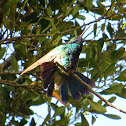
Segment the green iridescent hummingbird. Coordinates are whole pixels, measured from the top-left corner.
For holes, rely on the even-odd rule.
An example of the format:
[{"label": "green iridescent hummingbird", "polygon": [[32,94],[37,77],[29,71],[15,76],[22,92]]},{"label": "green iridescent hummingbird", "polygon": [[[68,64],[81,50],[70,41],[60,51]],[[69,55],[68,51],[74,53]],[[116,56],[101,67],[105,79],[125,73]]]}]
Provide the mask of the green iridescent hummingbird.
[{"label": "green iridescent hummingbird", "polygon": [[89,91],[87,87],[86,87],[82,84],[70,74],[66,74],[65,70],[66,71],[71,71],[92,87],[96,86],[95,85],[95,83],[91,80],[76,70],[79,58],[79,56],[82,50],[83,42],[83,38],[82,40],[83,32],[79,37],[75,37],[73,38],[66,44],[58,46],[53,49],[48,53],[34,63],[23,71],[21,74],[22,75],[28,71],[29,71],[40,65],[42,70],[41,78],[44,82],[43,83],[43,87],[44,89],[48,88],[47,95],[49,97],[51,97],[55,86],[55,89],[61,89],[61,97],[63,102],[66,103],[69,101],[69,92],[68,94],[69,90],[74,100],[79,100],[81,99],[81,95],[89,95]]}]

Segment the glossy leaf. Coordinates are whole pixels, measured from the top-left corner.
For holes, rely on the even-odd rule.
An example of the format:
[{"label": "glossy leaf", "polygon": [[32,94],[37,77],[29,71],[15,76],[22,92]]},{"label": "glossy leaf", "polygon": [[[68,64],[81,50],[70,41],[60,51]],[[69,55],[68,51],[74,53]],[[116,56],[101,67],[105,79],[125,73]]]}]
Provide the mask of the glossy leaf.
[{"label": "glossy leaf", "polygon": [[27,122],[28,121],[23,118],[19,124],[19,126],[24,125],[27,123]]},{"label": "glossy leaf", "polygon": [[122,31],[126,26],[126,21],[122,28]]},{"label": "glossy leaf", "polygon": [[119,50],[116,50],[111,53],[111,57],[112,61],[114,61],[119,60],[123,55],[124,51],[121,47]]},{"label": "glossy leaf", "polygon": [[12,66],[11,70],[18,71],[19,66],[18,65],[16,58],[12,55],[11,61],[10,61]]},{"label": "glossy leaf", "polygon": [[67,118],[63,118],[62,120],[55,121],[53,125],[58,126],[64,126],[69,124],[69,120]]},{"label": "glossy leaf", "polygon": [[4,48],[1,48],[0,51],[0,58],[1,60],[4,55],[6,51],[6,50],[5,46]]},{"label": "glossy leaf", "polygon": [[31,121],[30,126],[35,126],[36,124],[34,118],[32,118]]},{"label": "glossy leaf", "polygon": [[[111,103],[113,103],[116,99],[116,97],[111,97],[108,101]],[[105,107],[109,105],[105,104],[104,107],[105,105]]]},{"label": "glossy leaf", "polygon": [[58,107],[55,111],[54,117],[58,116],[56,115],[60,115],[65,111],[65,107],[63,105],[62,107]]},{"label": "glossy leaf", "polygon": [[94,37],[96,37],[97,25],[97,23],[95,23],[94,26]]},{"label": "glossy leaf", "polygon": [[121,90],[126,86],[122,84],[114,84],[110,86],[111,87],[99,93],[104,94],[108,94],[121,93]]},{"label": "glossy leaf", "polygon": [[121,81],[126,81],[126,70],[122,71],[120,75],[118,75],[120,76],[115,79]]},{"label": "glossy leaf", "polygon": [[94,109],[92,110],[96,111],[100,113],[105,113],[107,111],[106,108],[99,103],[97,103],[93,101],[88,99],[88,101],[91,106],[90,110],[91,109]]},{"label": "glossy leaf", "polygon": [[109,23],[107,27],[107,29],[111,37],[112,37],[112,36],[114,32],[114,31],[110,23]]},{"label": "glossy leaf", "polygon": [[105,24],[106,23],[102,24],[102,28],[101,28],[103,32],[105,29]]},{"label": "glossy leaf", "polygon": [[90,59],[89,62],[90,60],[90,67],[92,67],[96,69],[100,69],[99,68],[97,64],[94,59]]},{"label": "glossy leaf", "polygon": [[47,9],[47,13],[50,17],[52,15],[52,11],[50,5]]},{"label": "glossy leaf", "polygon": [[72,12],[73,17],[74,16],[78,13],[79,7],[78,3],[74,8]]},{"label": "glossy leaf", "polygon": [[117,115],[111,114],[104,114],[104,116],[105,116],[112,119],[117,119],[115,120],[120,119],[121,119],[121,117]]},{"label": "glossy leaf", "polygon": [[17,53],[21,56],[25,57],[26,58],[27,57],[25,47],[26,49],[25,45],[17,44],[14,45],[14,46]]},{"label": "glossy leaf", "polygon": [[78,15],[75,17],[81,20],[85,20],[87,18],[83,15]]},{"label": "glossy leaf", "polygon": [[81,112],[81,116],[82,124],[81,125],[85,126],[89,126],[89,124],[87,120],[83,114]]},{"label": "glossy leaf", "polygon": [[96,120],[95,116],[92,115],[92,126],[94,124]]},{"label": "glossy leaf", "polygon": [[117,93],[117,95],[123,98],[126,98],[126,88],[123,88],[120,93]]},{"label": "glossy leaf", "polygon": [[105,78],[107,77],[116,71],[115,64],[116,63],[113,63],[108,66],[107,67],[104,72]]}]

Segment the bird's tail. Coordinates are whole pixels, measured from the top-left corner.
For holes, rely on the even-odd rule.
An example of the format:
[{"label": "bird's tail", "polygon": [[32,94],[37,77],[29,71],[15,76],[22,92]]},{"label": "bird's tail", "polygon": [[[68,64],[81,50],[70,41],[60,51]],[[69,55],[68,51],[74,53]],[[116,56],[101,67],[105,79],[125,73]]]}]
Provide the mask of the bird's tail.
[{"label": "bird's tail", "polygon": [[[83,95],[89,95],[90,93],[89,89],[78,81],[76,78],[71,75],[70,75],[65,78],[61,87],[61,94],[62,100],[65,104],[66,103],[69,101],[68,90],[68,88],[71,94],[75,101],[76,99],[77,101],[80,100],[82,94]],[[85,83],[89,84],[90,87],[94,87],[95,85],[95,83],[91,80],[82,74],[78,72],[73,73],[75,74],[85,82]]]},{"label": "bird's tail", "polygon": [[[62,79],[63,79],[61,87],[61,97],[63,102],[66,103],[69,101],[69,93],[68,93],[69,91],[74,99],[75,100],[80,100],[82,94],[83,95],[89,95],[89,93],[90,93],[88,88],[82,84],[74,77],[71,74],[67,76],[65,74]],[[43,87],[44,89],[48,88],[47,95],[49,97],[51,97],[53,92],[55,80],[56,77],[55,76],[56,70],[57,72],[57,67],[55,63],[46,62],[41,65],[42,71],[43,71],[41,75],[42,80],[44,80]],[[95,85],[95,83],[91,80],[82,74],[78,72],[74,72],[74,74],[75,74],[80,78],[86,83],[90,85],[92,87],[96,86]]]}]

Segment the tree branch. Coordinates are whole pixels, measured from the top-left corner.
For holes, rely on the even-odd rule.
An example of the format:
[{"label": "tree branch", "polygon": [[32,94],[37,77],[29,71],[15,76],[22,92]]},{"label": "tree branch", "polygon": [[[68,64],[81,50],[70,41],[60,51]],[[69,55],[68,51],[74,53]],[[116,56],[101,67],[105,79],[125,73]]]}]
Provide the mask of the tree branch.
[{"label": "tree branch", "polygon": [[79,77],[75,74],[71,72],[66,70],[64,67],[57,63],[57,65],[59,65],[66,73],[67,74],[72,74],[73,76],[74,77],[81,83],[88,88],[90,92],[91,92],[103,101],[109,106],[116,109],[121,112],[126,114],[126,111],[120,108],[119,108],[116,106],[112,104],[100,95],[96,92],[86,83]]},{"label": "tree branch", "polygon": [[18,87],[26,89],[35,93],[36,92],[40,94],[42,94],[43,88],[41,87],[39,87],[35,85],[23,85],[19,84],[14,81],[2,80],[0,80],[0,84],[8,85],[9,86]]},{"label": "tree branch", "polygon": [[90,92],[91,92],[103,101],[109,106],[116,109],[121,112],[126,114],[126,111],[120,108],[119,108],[116,106],[112,104],[100,95],[96,92],[86,83],[80,78],[75,74],[74,73],[70,73],[79,81],[81,82],[79,83],[81,83],[88,88]]},{"label": "tree branch", "polygon": [[[43,34],[22,35],[23,36],[13,37],[9,39],[8,38],[3,40],[0,40],[0,44],[7,44],[7,43],[10,43],[10,42],[7,41],[15,41],[16,39],[22,39],[22,38],[31,38],[31,37],[37,37],[40,36],[41,37],[41,36],[48,36],[48,34],[45,34],[43,33]],[[106,15],[107,12],[103,14],[102,16],[95,20],[97,20],[92,21],[86,24],[83,24],[83,25],[58,33],[62,35],[66,35],[67,33],[73,32],[75,30],[82,28],[83,27],[99,21],[103,19],[107,19],[108,17],[105,18],[104,16]],[[6,41],[6,42],[5,41]],[[12,42],[11,43],[12,43]]]},{"label": "tree branch", "polygon": [[[80,78],[75,74],[73,73],[69,73],[67,70],[68,74],[72,74],[78,81],[88,88],[90,92],[91,92],[103,101],[109,106],[116,109],[121,112],[126,114],[126,111],[120,108],[119,108],[116,106],[112,104],[100,95],[96,92],[86,83]],[[36,91],[40,94],[42,94],[42,92],[41,92],[43,89],[39,87],[38,88],[34,85],[22,85],[15,83],[17,82],[5,80],[0,80],[0,83],[3,84],[15,87],[18,87],[26,89],[32,91],[32,92],[36,92]]]}]

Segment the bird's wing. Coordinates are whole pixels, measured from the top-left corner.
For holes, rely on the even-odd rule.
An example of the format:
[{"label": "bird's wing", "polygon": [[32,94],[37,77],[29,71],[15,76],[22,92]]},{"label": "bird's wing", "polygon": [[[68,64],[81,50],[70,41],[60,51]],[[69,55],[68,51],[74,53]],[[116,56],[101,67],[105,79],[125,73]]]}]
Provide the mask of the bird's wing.
[{"label": "bird's wing", "polygon": [[42,57],[34,63],[24,70],[20,75],[22,75],[27,72],[30,71],[36,67],[40,65],[45,62],[51,62],[52,61],[57,57],[58,51],[55,47],[53,50],[52,50],[48,53]]}]

